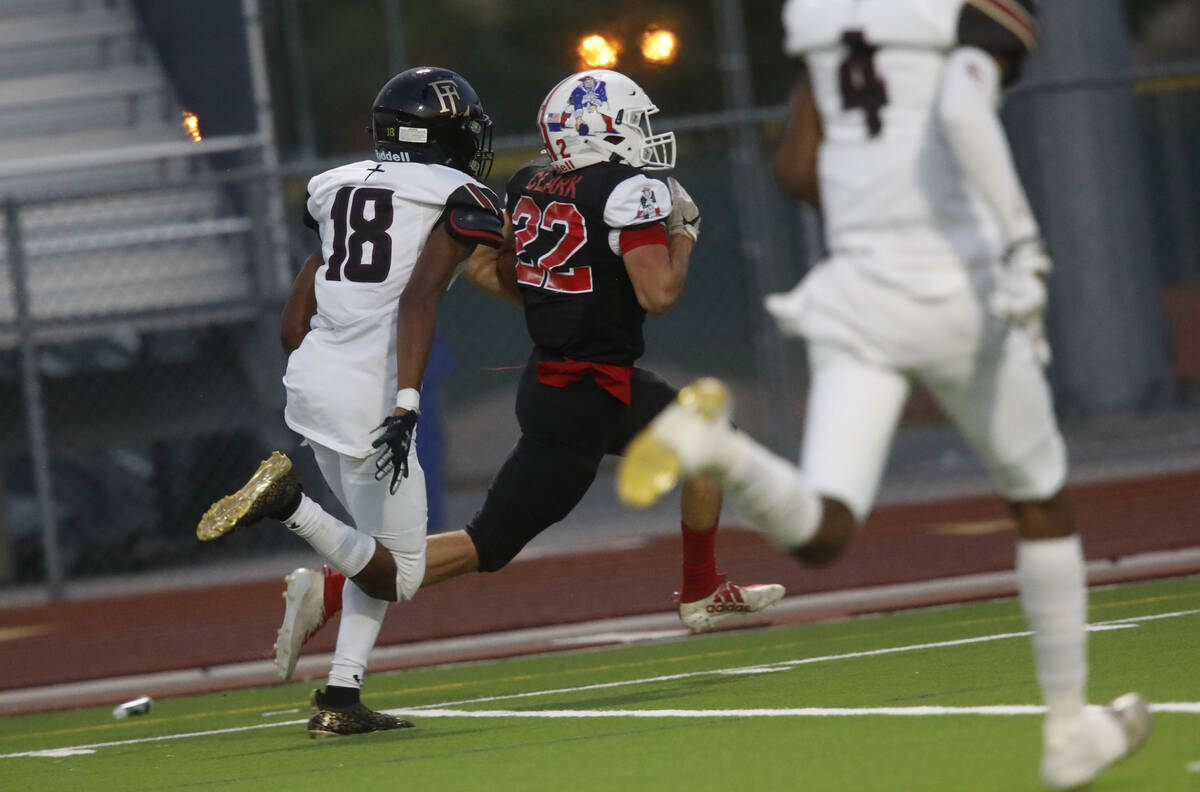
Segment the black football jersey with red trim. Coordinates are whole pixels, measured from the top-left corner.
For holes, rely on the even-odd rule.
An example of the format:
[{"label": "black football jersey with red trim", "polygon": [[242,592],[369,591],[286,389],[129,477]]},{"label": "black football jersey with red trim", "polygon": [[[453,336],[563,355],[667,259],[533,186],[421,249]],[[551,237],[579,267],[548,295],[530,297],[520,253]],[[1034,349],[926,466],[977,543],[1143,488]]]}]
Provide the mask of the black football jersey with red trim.
[{"label": "black football jersey with red trim", "polygon": [[523,296],[528,330],[541,359],[569,359],[630,366],[644,353],[643,325],[646,312],[639,304],[619,250],[619,232],[624,229],[641,228],[665,221],[671,205],[665,184],[626,164],[601,163],[559,176],[545,163],[536,161],[520,169],[509,182],[506,199],[516,238],[517,278]]}]

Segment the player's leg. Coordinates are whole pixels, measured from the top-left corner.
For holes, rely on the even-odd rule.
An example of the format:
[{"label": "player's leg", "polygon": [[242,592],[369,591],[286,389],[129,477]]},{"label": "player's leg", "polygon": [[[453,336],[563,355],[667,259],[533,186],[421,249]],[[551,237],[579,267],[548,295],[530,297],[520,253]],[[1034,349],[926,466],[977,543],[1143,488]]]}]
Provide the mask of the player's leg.
[{"label": "player's leg", "polygon": [[[538,382],[536,363],[532,360],[523,373],[516,397],[516,414],[522,434],[513,450],[494,477],[483,505],[470,521],[465,532],[474,552],[474,568],[488,573],[503,568],[539,533],[569,515],[591,485],[605,452],[612,429],[620,415],[622,404],[588,377],[559,388]],[[452,570],[455,564],[470,568],[472,560],[459,536],[447,540],[447,547],[461,550],[449,567],[439,556],[438,568]]]},{"label": "player's leg", "polygon": [[791,464],[728,424],[728,393],[717,381],[699,381],[681,391],[679,399],[665,411],[632,444],[618,477],[622,498],[632,505],[644,505],[660,497],[657,490],[668,490],[679,473],[704,472],[715,476],[751,522],[778,544],[808,564],[829,564],[843,551],[874,500],[896,423],[908,392],[907,380],[896,372],[866,363],[837,345],[809,343],[811,378],[801,468]]},{"label": "player's leg", "polygon": [[1087,658],[1086,651],[1087,590],[1083,551],[1063,485],[1066,477],[1066,449],[1055,418],[1049,386],[1025,335],[989,321],[984,341],[971,370],[944,378],[933,376],[925,382],[980,457],[1009,504],[1017,528],[1016,571],[1021,605],[1031,630],[1038,681],[1047,710],[1044,726],[1043,780],[1053,788],[1071,788],[1087,782],[1108,765],[1136,749],[1149,733],[1149,710],[1144,700],[1135,695],[1120,698],[1105,709],[1086,705]]},{"label": "player's leg", "polygon": [[[361,703],[361,689],[369,654],[376,642],[389,601],[409,599],[416,592],[423,574],[426,515],[424,480],[414,452],[410,453],[409,474],[395,494],[390,494],[388,487],[375,479],[374,460],[322,454],[321,472],[331,481],[356,523],[371,534],[376,547],[371,561],[343,587],[341,617],[333,660],[325,689],[314,694],[314,709],[307,728],[313,737],[353,734],[411,726],[410,722],[370,710]],[[387,596],[371,596],[369,588]]]},{"label": "player's leg", "polygon": [[[778,584],[759,584],[741,585],[730,581],[717,569],[716,542],[723,497],[719,483],[711,477],[697,474],[684,479],[681,489],[681,560],[682,586],[674,596],[683,625],[696,632],[708,630],[727,618],[759,612],[779,601],[786,590]],[[631,403],[622,413],[620,421],[609,442],[608,453],[620,454],[636,434],[642,430],[677,397],[678,392],[658,376],[644,369],[634,369],[631,382]]]}]

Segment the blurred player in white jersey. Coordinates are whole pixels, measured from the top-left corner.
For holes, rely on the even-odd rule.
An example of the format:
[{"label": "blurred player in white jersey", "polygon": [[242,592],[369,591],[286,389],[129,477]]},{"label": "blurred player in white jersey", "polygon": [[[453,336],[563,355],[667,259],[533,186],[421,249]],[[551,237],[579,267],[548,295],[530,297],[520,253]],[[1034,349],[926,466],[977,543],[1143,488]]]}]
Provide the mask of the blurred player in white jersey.
[{"label": "blurred player in white jersey", "polygon": [[913,379],[929,390],[987,467],[1017,524],[1017,574],[1021,603],[1033,634],[1034,659],[1045,705],[1042,780],[1053,789],[1075,788],[1139,747],[1151,728],[1146,700],[1129,693],[1106,707],[1086,705],[1086,580],[1081,545],[1065,495],[1066,455],[1043,370],[1050,354],[1041,328],[1050,263],[997,116],[1002,86],[1015,79],[1023,56],[1037,45],[1038,33],[1031,0],[789,0],[785,7],[786,50],[805,66],[795,88],[788,127],[777,157],[777,175],[785,190],[822,208],[831,253],[790,293],[768,296],[766,306],[782,333],[807,338],[811,380],[799,469],[730,427],[728,393],[715,379],[695,382],[630,446],[618,484],[625,502],[646,506],[672,487],[680,473],[713,473],[755,524],[804,563],[822,567],[839,558],[873,505],[888,451]]},{"label": "blurred player in white jersey", "polygon": [[[315,692],[308,730],[313,737],[399,728],[413,724],[369,709],[360,702],[362,676],[389,602],[412,598],[425,575],[427,505],[425,483],[412,442],[433,322],[424,322],[477,243],[499,247],[504,237],[501,201],[482,182],[491,164],[491,124],[474,89],[460,75],[445,69],[421,67],[399,73],[384,85],[373,106],[371,127],[376,158],[332,169],[311,178],[304,222],[320,234],[321,248],[309,258],[297,278],[284,311],[281,338],[290,355],[284,380],[287,392],[285,420],[309,445],[326,482],[353,519],[354,528],[332,519],[302,493],[286,456],[274,453],[242,489],[216,503],[203,517],[196,534],[207,541],[266,516],[279,518],[348,579],[340,593],[342,616],[327,688]],[[278,657],[293,657],[308,628],[293,618],[307,599],[327,595],[315,572],[300,570],[288,579],[288,615],[276,647]],[[494,264],[485,271],[468,265],[466,276],[485,290],[504,297]],[[406,341],[427,354],[396,359]]]}]

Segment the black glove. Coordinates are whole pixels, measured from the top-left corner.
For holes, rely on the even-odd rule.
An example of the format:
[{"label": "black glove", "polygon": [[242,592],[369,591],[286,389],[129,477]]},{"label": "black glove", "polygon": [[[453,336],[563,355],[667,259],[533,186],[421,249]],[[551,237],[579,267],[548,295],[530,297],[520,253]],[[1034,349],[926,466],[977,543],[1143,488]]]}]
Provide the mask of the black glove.
[{"label": "black glove", "polygon": [[383,429],[382,434],[371,443],[373,448],[381,449],[376,460],[375,480],[381,480],[391,473],[389,492],[394,495],[402,479],[408,476],[408,455],[418,417],[418,411],[409,411],[399,415],[390,415],[375,430]]}]

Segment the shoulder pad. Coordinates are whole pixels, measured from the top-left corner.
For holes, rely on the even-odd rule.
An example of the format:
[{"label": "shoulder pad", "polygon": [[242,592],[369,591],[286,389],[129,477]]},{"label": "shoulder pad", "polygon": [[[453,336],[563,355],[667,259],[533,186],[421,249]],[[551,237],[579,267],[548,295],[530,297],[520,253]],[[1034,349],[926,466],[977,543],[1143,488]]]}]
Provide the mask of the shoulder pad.
[{"label": "shoulder pad", "polygon": [[467,182],[454,191],[447,199],[442,219],[446,224],[447,231],[458,240],[467,244],[483,244],[493,247],[499,247],[503,240],[503,229],[504,221],[500,203],[494,192],[482,184]]},{"label": "shoulder pad", "polygon": [[977,47],[993,54],[1019,59],[1038,47],[1039,31],[1035,16],[1035,7],[1032,0],[966,0],[961,10],[958,22],[957,39],[959,45]]},{"label": "shoulder pad", "polygon": [[666,220],[672,208],[670,193],[665,183],[658,179],[649,177],[641,173],[637,173],[622,180],[611,190],[604,208],[604,221],[609,227],[617,229],[641,226]]}]

